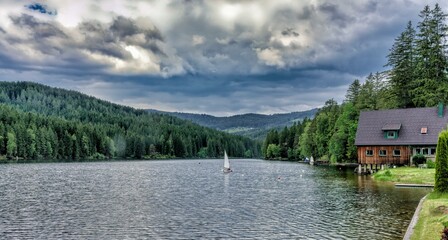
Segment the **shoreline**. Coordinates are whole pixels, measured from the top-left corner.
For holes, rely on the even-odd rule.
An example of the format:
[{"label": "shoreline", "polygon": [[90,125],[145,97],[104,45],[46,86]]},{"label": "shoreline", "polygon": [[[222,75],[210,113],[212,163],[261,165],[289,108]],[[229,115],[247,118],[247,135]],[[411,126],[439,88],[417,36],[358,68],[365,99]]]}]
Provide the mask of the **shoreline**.
[{"label": "shoreline", "polygon": [[423,204],[423,203],[429,194],[427,194],[420,200],[418,205],[415,211],[410,223],[409,224],[406,232],[403,238],[403,240],[410,240],[414,232],[414,229],[418,221]]}]

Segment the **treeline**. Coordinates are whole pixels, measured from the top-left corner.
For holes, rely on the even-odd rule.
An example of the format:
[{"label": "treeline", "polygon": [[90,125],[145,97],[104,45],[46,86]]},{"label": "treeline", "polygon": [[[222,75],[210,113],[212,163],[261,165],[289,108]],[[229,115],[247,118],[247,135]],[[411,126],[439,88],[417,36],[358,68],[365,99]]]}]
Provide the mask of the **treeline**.
[{"label": "treeline", "polygon": [[[359,113],[353,102],[347,102],[341,105],[331,99],[326,102],[325,106],[320,109],[313,120],[307,119],[294,125],[289,128],[285,127],[282,131],[278,132],[275,130],[270,131],[262,146],[262,151],[266,159],[278,159],[301,160],[312,157],[316,159],[321,159],[330,160],[333,162],[349,162],[356,161],[357,153],[354,144]],[[363,89],[366,85],[362,85]]]},{"label": "treeline", "polygon": [[[446,14],[442,12],[440,7],[437,3],[432,9],[426,5],[419,15],[421,19],[416,28],[409,22],[406,28],[395,41],[387,57],[388,61],[386,66],[391,67],[390,70],[380,73],[370,74],[362,85],[358,79],[349,86],[344,102],[340,105],[331,99],[326,102],[324,107],[319,110],[313,120],[307,120],[278,132],[274,129],[269,133],[262,146],[262,151],[266,159],[283,159],[300,160],[312,156],[316,159],[330,160],[332,162],[357,162],[357,149],[354,143],[359,115],[360,111],[399,108],[425,107],[436,106],[439,102],[448,103],[448,61],[446,39],[448,28],[446,24]],[[291,136],[287,139],[283,136]]]},{"label": "treeline", "polygon": [[110,103],[72,91],[48,87],[40,84],[25,82],[12,83],[8,82],[0,82],[0,160],[73,160],[127,158],[139,159],[146,158],[192,158],[221,157],[225,149],[231,157],[254,157],[260,155],[260,145],[247,138],[236,136],[199,126],[190,122],[166,115],[160,114],[149,114],[145,111]]},{"label": "treeline", "polygon": [[[250,113],[246,114],[237,115],[226,117],[217,117],[205,114],[179,113],[181,112],[160,112],[164,113],[175,116],[182,119],[190,120],[203,126],[210,127],[216,129],[223,130],[240,127],[251,128],[259,128],[272,127],[283,126],[299,119],[301,120],[307,117],[313,117],[317,110],[318,109],[307,110],[309,111],[298,112],[294,112],[281,114],[277,114],[267,115]],[[151,112],[159,112],[155,110],[148,110]]]}]

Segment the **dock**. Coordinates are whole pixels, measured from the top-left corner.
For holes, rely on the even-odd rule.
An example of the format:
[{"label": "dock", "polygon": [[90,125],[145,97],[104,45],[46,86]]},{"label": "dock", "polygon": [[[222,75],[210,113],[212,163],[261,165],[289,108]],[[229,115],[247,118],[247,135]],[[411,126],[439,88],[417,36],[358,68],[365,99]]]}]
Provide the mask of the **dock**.
[{"label": "dock", "polygon": [[432,188],[435,186],[431,184],[401,184],[397,183],[396,185],[395,183],[395,187],[411,187],[420,188],[418,187],[427,188]]}]

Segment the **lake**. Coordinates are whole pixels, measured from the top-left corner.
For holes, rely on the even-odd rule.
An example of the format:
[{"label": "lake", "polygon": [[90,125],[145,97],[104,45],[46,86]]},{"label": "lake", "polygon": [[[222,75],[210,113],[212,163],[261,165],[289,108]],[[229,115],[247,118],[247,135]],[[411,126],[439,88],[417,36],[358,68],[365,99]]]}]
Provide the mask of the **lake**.
[{"label": "lake", "polygon": [[222,174],[222,160],[182,160],[70,163],[14,164],[0,165],[0,238],[35,239],[218,239],[401,239],[420,200],[431,189],[395,188],[392,184],[376,183],[368,176],[358,176],[349,171],[343,171],[330,167],[315,167],[299,163],[241,159],[230,159],[234,173]]}]

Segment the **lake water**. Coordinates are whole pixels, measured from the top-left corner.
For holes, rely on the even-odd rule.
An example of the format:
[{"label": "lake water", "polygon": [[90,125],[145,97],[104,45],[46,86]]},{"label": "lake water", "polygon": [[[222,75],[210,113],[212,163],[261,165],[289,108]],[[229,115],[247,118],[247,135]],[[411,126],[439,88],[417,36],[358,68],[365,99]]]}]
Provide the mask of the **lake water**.
[{"label": "lake water", "polygon": [[0,238],[17,239],[214,239],[401,239],[404,234],[420,198],[430,189],[395,188],[392,184],[377,184],[368,177],[356,175],[349,171],[341,171],[327,167],[315,167],[297,163],[239,159],[232,159],[233,174],[221,173],[222,160],[177,160],[155,161],[26,164],[0,165]]}]

